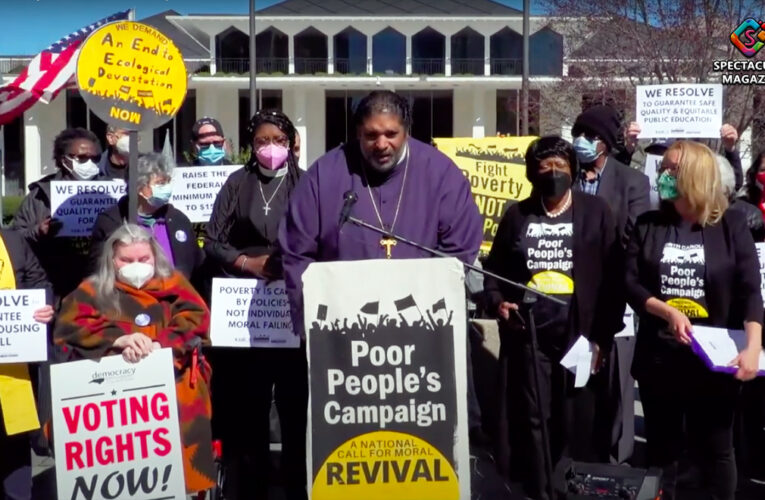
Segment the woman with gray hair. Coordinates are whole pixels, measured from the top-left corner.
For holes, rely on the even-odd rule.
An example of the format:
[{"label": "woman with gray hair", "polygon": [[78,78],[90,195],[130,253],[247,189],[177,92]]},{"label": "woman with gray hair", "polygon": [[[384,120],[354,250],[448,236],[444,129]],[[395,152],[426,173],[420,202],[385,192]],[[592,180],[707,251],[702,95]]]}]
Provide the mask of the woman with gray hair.
[{"label": "woman with gray hair", "polygon": [[[140,156],[138,160],[136,186],[138,193],[138,224],[150,231],[172,265],[195,285],[199,284],[204,255],[195,238],[191,222],[188,217],[169,203],[172,193],[172,170],[174,166],[171,160],[159,153],[148,153]],[[91,270],[94,270],[105,240],[128,219],[128,196],[124,196],[117,204],[99,215],[93,229],[90,256]]]},{"label": "woman with gray hair", "polygon": [[186,489],[190,493],[204,491],[213,487],[215,474],[212,445],[210,393],[208,389],[211,371],[200,351],[201,347],[209,344],[208,332],[210,316],[207,305],[182,274],[174,270],[159,244],[145,228],[127,223],[117,228],[106,241],[95,273],[64,299],[53,334],[54,342],[71,354],[71,359],[94,358],[120,353],[127,362],[138,363],[156,349],[171,348],[173,353]]},{"label": "woman with gray hair", "polygon": [[763,220],[762,214],[757,207],[743,200],[736,198],[736,178],[733,166],[724,156],[716,154],[717,165],[719,170],[723,193],[729,201],[729,205],[728,209],[742,213],[746,219],[747,225],[755,242],[760,242],[765,241],[765,224]]}]

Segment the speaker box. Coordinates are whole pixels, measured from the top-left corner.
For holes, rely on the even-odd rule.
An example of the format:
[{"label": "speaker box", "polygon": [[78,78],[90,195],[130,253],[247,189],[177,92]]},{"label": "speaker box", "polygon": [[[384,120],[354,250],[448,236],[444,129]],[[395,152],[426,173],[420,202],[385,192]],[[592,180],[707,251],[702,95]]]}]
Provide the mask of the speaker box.
[{"label": "speaker box", "polygon": [[556,494],[560,499],[575,500],[599,499],[604,500],[657,500],[661,498],[661,470],[653,468],[648,470],[605,464],[599,464],[575,462],[569,459],[564,459],[559,462],[554,473],[553,482]]}]

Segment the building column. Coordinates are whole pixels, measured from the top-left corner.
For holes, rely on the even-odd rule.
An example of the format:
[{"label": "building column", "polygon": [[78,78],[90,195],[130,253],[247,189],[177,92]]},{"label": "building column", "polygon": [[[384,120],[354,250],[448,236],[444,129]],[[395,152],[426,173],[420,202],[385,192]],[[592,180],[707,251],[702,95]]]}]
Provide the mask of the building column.
[{"label": "building column", "polygon": [[372,76],[373,72],[373,37],[369,35],[366,35],[367,45],[366,44],[367,62],[367,73]]},{"label": "building column", "polygon": [[43,176],[56,172],[57,168],[52,157],[52,146],[55,138],[62,130],[66,129],[66,97],[64,91],[58,98],[53,100],[48,104],[38,102],[23,114],[24,126],[24,189],[29,184],[38,180]]},{"label": "building column", "polygon": [[324,132],[325,120],[325,97],[323,89],[300,86],[283,90],[284,111],[291,119],[301,137],[301,154],[299,162],[300,168],[306,169],[325,152],[326,137]]},{"label": "building column", "polygon": [[451,35],[447,35],[445,38],[445,76],[452,76],[451,50]]},{"label": "building column", "polygon": [[485,122],[484,118],[485,110],[485,92],[483,88],[479,87],[474,90],[473,95],[473,109],[472,138],[481,138],[485,137]]},{"label": "building column", "polygon": [[484,76],[491,76],[491,51],[490,36],[484,36]]},{"label": "building column", "polygon": [[412,36],[408,34],[406,36],[406,52],[405,50],[406,58],[406,64],[405,75],[412,75]]},{"label": "building column", "polygon": [[328,52],[327,71],[329,75],[334,74],[335,70],[334,53],[334,36],[327,35],[327,54]]},{"label": "building column", "polygon": [[42,163],[43,154],[41,148],[42,141],[40,128],[42,125],[38,112],[40,104],[31,107],[31,108],[24,113],[24,186],[26,192],[27,186],[41,177],[43,168]]},{"label": "building column", "polygon": [[216,40],[216,36],[210,33],[209,51],[210,49],[210,74],[215,75],[217,71],[217,61]]},{"label": "building column", "polygon": [[288,74],[295,74],[294,47],[294,34],[290,34],[288,37]]}]

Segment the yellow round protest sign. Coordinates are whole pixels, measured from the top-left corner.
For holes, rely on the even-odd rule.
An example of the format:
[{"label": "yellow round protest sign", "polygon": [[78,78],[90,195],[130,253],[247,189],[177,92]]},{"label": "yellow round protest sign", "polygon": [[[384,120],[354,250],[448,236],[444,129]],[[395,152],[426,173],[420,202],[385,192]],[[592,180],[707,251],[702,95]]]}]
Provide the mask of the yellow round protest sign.
[{"label": "yellow round protest sign", "polygon": [[312,496],[313,500],[391,500],[459,500],[459,484],[457,476],[450,463],[439,450],[424,440],[409,434],[387,431],[377,431],[354,437],[347,441],[335,450],[322,465],[313,483]]},{"label": "yellow round protest sign", "polygon": [[549,270],[537,274],[533,276],[531,281],[526,285],[547,294],[573,294],[574,288],[574,284],[571,278],[564,274],[556,271]]},{"label": "yellow round protest sign", "polygon": [[690,299],[682,298],[674,298],[667,301],[667,304],[677,309],[683,313],[689,318],[694,319],[701,319],[708,318],[708,312],[702,305]]},{"label": "yellow round protest sign", "polygon": [[187,89],[187,74],[182,54],[170,39],[152,27],[141,23],[126,21],[105,25],[91,34],[81,47],[77,63],[76,78],[81,94],[94,113],[109,124],[129,130],[139,130],[155,128],[165,123],[177,113],[184,100]]}]

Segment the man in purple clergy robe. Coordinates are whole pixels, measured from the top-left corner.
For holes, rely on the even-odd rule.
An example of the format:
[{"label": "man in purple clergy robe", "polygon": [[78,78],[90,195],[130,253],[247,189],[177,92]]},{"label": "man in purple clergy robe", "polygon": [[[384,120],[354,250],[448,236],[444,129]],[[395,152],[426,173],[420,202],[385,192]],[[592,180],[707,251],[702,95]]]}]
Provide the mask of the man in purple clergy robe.
[{"label": "man in purple clergy robe", "polygon": [[[354,114],[357,140],[334,149],[317,160],[302,177],[291,195],[287,212],[280,225],[279,238],[285,279],[295,331],[304,337],[303,316],[302,275],[310,263],[384,258],[403,259],[433,257],[429,253],[401,242],[395,243],[376,232],[347,222],[341,226],[339,218],[345,203],[344,196],[349,190],[357,195],[357,200],[352,209],[353,216],[375,226],[472,264],[476,259],[482,240],[482,219],[472,196],[467,179],[451,160],[433,147],[410,137],[411,110],[406,99],[391,91],[375,91],[361,100]],[[504,499],[507,489],[483,450],[471,449],[478,461],[471,471],[481,470],[480,474],[470,474],[473,492],[502,491],[490,498]],[[481,413],[474,387],[468,341],[467,383],[468,387],[468,422],[471,444],[486,445],[486,437],[481,429]]]},{"label": "man in purple clergy robe", "polygon": [[344,193],[352,191],[358,198],[352,209],[352,215],[370,224],[453,256],[471,265],[477,256],[482,238],[482,220],[471,193],[467,179],[451,160],[433,147],[410,137],[411,111],[406,99],[391,91],[374,91],[359,103],[354,116],[358,140],[333,149],[316,161],[301,179],[291,196],[287,213],[280,226],[279,241],[283,255],[284,276],[292,310],[293,326],[303,336],[302,274],[310,263],[319,262],[386,258],[403,259],[432,257],[429,253],[400,242],[394,244],[374,231],[348,223],[341,226],[339,222],[344,203]]}]

